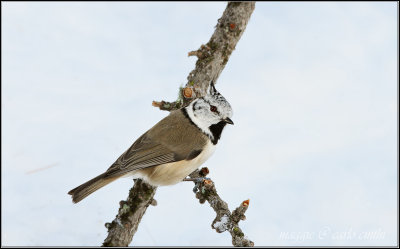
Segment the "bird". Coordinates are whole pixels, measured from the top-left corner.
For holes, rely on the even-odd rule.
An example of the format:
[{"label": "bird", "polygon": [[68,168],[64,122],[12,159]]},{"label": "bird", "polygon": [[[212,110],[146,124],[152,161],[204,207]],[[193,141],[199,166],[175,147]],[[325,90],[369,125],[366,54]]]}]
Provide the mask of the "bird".
[{"label": "bird", "polygon": [[188,106],[170,112],[170,114],[161,120],[136,140],[105,172],[73,189],[67,193],[71,195],[73,203],[77,203],[104,186],[122,177],[140,178],[151,185],[156,186],[165,186],[177,184],[182,181],[191,173],[206,161],[214,152],[217,144],[221,137],[221,133],[227,124],[234,124],[231,118],[233,114],[232,108],[228,101],[216,90],[214,82],[212,80],[208,88],[205,96],[194,99]]}]

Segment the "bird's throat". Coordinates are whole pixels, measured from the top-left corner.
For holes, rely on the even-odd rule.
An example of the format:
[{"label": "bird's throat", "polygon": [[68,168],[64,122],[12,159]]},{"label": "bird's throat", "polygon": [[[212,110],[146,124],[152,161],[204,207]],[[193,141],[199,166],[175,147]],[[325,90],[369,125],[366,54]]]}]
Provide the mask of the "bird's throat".
[{"label": "bird's throat", "polygon": [[212,143],[215,145],[217,144],[219,139],[220,139],[222,131],[226,124],[226,122],[222,121],[219,122],[219,123],[209,126],[209,130],[210,130],[213,136],[213,138],[211,138]]}]

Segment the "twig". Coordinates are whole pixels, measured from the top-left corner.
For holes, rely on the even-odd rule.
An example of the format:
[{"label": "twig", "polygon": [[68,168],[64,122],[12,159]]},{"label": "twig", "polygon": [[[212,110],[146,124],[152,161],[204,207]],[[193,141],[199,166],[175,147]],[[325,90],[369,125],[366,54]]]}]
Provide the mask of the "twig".
[{"label": "twig", "polygon": [[[232,244],[235,246],[246,247],[250,247],[254,246],[254,242],[248,239],[244,234],[240,228],[238,224],[240,220],[246,220],[245,213],[249,205],[249,200],[243,201],[240,206],[231,213],[226,202],[222,200],[218,194],[213,181],[209,179],[201,181],[195,181],[196,183],[194,190],[196,191],[196,197],[202,205],[206,200],[217,214],[216,218],[213,221],[211,227],[217,231],[215,232],[221,233],[226,231],[230,232],[232,239]],[[190,174],[187,180],[196,179],[206,176],[209,172],[207,168],[202,168],[201,171],[197,170]]]}]

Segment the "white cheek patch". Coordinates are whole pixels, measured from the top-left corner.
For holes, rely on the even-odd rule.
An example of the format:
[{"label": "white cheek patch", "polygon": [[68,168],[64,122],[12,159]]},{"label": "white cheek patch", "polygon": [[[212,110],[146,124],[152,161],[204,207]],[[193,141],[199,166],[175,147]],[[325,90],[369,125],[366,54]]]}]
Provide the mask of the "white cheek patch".
[{"label": "white cheek patch", "polygon": [[194,124],[195,124],[207,135],[212,139],[213,139],[213,136],[210,130],[209,129],[210,124],[209,124],[203,120],[197,117],[198,116],[194,114],[192,106],[193,105],[193,101],[186,109],[188,115]]},{"label": "white cheek patch", "polygon": [[[211,141],[215,139],[213,133],[210,129],[211,126],[218,124],[221,120],[232,116],[232,110],[230,105],[223,96],[219,94],[213,95],[207,95],[194,101],[188,106],[185,108],[188,116],[195,125],[202,130],[203,133],[210,137]],[[218,109],[214,111],[209,109],[211,108]]]}]

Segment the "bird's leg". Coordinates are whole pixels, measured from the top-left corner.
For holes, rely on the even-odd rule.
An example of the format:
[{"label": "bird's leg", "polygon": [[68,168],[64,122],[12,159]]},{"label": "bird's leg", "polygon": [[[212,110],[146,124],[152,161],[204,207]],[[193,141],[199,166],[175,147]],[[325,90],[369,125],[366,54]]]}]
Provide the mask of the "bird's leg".
[{"label": "bird's leg", "polygon": [[195,185],[193,189],[194,194],[195,193],[197,192],[199,188],[201,183],[202,183],[206,180],[211,180],[210,178],[204,177],[189,178],[191,177],[183,179],[183,181],[192,181],[196,184]]},{"label": "bird's leg", "polygon": [[204,182],[205,181],[211,181],[211,179],[206,177],[205,177],[209,172],[208,168],[206,167],[204,167],[199,170],[195,170],[196,174],[191,173],[193,174],[190,175],[195,177],[191,177],[189,176],[186,178],[182,180],[185,181],[192,181],[195,183],[195,187],[193,188],[193,192],[195,193],[198,191],[200,184]]},{"label": "bird's leg", "polygon": [[201,182],[204,180],[211,180],[211,179],[206,177],[202,177],[192,178],[188,177],[182,180],[185,181],[192,181],[196,183]]},{"label": "bird's leg", "polygon": [[193,172],[187,177],[182,180],[185,181],[192,181],[196,183],[206,180],[212,180],[209,178],[204,177],[209,174],[209,171],[207,167],[204,167],[199,170],[196,170]]}]

